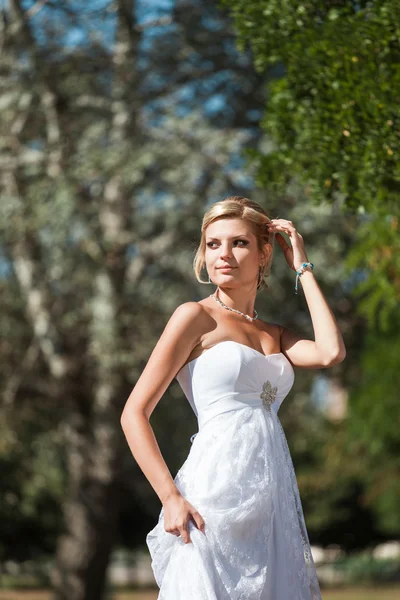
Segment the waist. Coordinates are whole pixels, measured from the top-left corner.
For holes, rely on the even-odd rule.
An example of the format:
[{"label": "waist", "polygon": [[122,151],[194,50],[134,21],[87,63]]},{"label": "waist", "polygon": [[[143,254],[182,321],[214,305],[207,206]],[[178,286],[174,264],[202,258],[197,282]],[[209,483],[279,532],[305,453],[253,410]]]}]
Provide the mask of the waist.
[{"label": "waist", "polygon": [[252,391],[248,393],[236,393],[222,396],[203,406],[198,407],[198,419],[199,431],[210,420],[226,412],[248,408],[259,408],[265,406],[259,392]]}]

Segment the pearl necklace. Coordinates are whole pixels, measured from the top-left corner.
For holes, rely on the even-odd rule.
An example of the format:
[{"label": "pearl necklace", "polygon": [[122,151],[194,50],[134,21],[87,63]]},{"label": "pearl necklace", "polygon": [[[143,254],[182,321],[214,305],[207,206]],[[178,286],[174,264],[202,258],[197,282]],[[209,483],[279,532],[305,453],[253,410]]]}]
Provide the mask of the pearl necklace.
[{"label": "pearl necklace", "polygon": [[243,316],[250,321],[254,321],[258,318],[258,314],[256,310],[254,309],[255,316],[254,317],[250,317],[250,316],[238,310],[233,308],[226,305],[216,296],[216,291],[214,294],[210,294],[210,297],[214,298],[222,307],[226,309],[237,313]]}]

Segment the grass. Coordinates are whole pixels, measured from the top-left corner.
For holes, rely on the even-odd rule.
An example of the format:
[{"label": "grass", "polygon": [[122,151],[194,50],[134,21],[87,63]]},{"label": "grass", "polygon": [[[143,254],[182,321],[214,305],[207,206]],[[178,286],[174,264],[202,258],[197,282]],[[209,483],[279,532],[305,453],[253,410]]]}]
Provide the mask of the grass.
[{"label": "grass", "polygon": [[[345,590],[322,590],[322,600],[399,600],[400,596],[400,587],[382,588],[363,588],[359,587]],[[51,592],[47,591],[16,591],[0,590],[0,600],[51,600],[52,596]],[[127,592],[115,593],[113,600],[157,600],[157,591],[148,591],[146,592]]]},{"label": "grass", "polygon": [[363,588],[359,587],[345,590],[323,590],[321,594],[323,600],[398,600],[400,596],[400,591],[399,587],[383,588],[377,588],[367,587]]}]

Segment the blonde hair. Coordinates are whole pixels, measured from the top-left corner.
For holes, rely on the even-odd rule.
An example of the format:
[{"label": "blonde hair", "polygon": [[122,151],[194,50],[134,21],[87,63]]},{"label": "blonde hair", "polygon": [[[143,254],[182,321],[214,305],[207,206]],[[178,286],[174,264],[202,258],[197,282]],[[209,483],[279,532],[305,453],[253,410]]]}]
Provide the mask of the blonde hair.
[{"label": "blonde hair", "polygon": [[253,230],[256,236],[258,249],[262,252],[266,243],[271,244],[271,252],[266,262],[261,269],[257,290],[268,289],[268,286],[264,278],[269,276],[270,272],[273,252],[274,233],[269,232],[266,226],[270,220],[263,208],[257,203],[245,197],[239,196],[230,196],[213,204],[205,214],[203,218],[201,229],[201,240],[194,257],[193,266],[196,278],[201,283],[209,283],[202,280],[200,274],[202,269],[205,265],[205,254],[206,248],[205,235],[205,231],[208,226],[217,219],[226,218],[240,218],[252,224]]}]

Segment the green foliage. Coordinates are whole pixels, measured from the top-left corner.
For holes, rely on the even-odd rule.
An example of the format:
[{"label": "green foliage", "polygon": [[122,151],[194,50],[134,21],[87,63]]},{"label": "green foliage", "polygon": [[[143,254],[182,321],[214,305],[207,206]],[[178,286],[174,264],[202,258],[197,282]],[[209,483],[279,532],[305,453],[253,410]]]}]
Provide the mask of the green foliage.
[{"label": "green foliage", "polygon": [[[353,292],[358,298],[358,312],[364,316],[379,331],[393,331],[393,319],[398,319],[400,296],[400,237],[399,220],[397,216],[389,215],[380,217],[375,215],[367,217],[356,231],[356,237],[350,253],[347,255],[345,263],[347,276],[351,278],[354,274],[359,274],[361,280],[354,285]],[[395,338],[392,342],[396,344],[397,340]]]},{"label": "green foliage", "polygon": [[2,532],[0,542],[0,559],[4,560],[11,557],[17,557],[22,560],[38,558],[52,552],[56,538],[61,528],[62,519],[57,507],[62,501],[65,488],[65,480],[59,432],[56,427],[55,409],[44,405],[39,408],[28,404],[19,406],[19,412],[3,406],[0,411],[0,429],[1,433],[0,452],[0,468],[2,475],[0,485]]},{"label": "green foliage", "polygon": [[363,503],[373,509],[377,515],[381,531],[387,534],[400,535],[400,508],[398,500],[400,493],[400,452],[399,419],[400,411],[398,395],[400,384],[399,355],[400,357],[400,324],[398,319],[392,321],[390,332],[383,336],[370,332],[365,339],[365,347],[359,364],[358,383],[352,392],[348,418],[346,447],[348,452],[359,465],[366,487]]},{"label": "green foliage", "polygon": [[[237,45],[241,51],[250,46],[256,70],[266,76],[267,103],[260,125],[266,137],[262,148],[246,150],[248,161],[256,171],[258,183],[275,195],[284,197],[294,181],[301,187],[308,206],[332,204],[339,207],[343,220],[337,220],[336,229],[343,235],[352,233],[352,238],[343,254],[342,265],[345,269],[343,288],[353,294],[357,311],[371,329],[366,348],[362,350],[359,369],[349,364],[349,371],[357,370],[358,384],[354,392],[355,380],[349,381],[350,403],[349,420],[333,432],[324,428],[327,440],[314,446],[315,470],[310,475],[302,471],[299,480],[309,516],[310,530],[348,546],[359,543],[364,536],[389,535],[399,532],[400,513],[398,508],[399,486],[398,381],[400,277],[399,195],[400,191],[400,122],[397,114],[400,97],[400,6],[397,0],[355,2],[339,0],[333,2],[286,0],[225,0],[221,3],[229,7],[238,35]],[[355,215],[360,222],[354,227]],[[375,527],[370,525],[375,514]]]},{"label": "green foliage", "polygon": [[[400,5],[397,0],[355,3],[348,1],[329,3],[313,0],[304,3],[297,0],[225,0],[222,4],[230,5],[238,35],[238,48],[251,47],[256,68],[268,75],[267,88],[268,100],[261,126],[269,140],[267,152],[252,151],[249,155],[256,167],[260,185],[282,194],[293,177],[303,185],[308,199],[313,203],[341,201],[343,210],[374,215],[381,219],[386,214],[394,217],[400,214],[400,125],[398,114],[400,94]],[[357,265],[361,252],[367,249],[373,256],[363,256],[375,264],[367,270],[370,280],[358,289],[368,295],[360,307],[361,313],[372,321],[379,305],[385,312],[380,318],[382,327],[387,328],[389,318],[400,301],[399,268],[398,259],[391,261],[389,255],[398,257],[398,231],[384,233],[384,242],[364,228],[359,247],[355,246],[348,264]],[[382,250],[387,256],[376,257]]]}]

